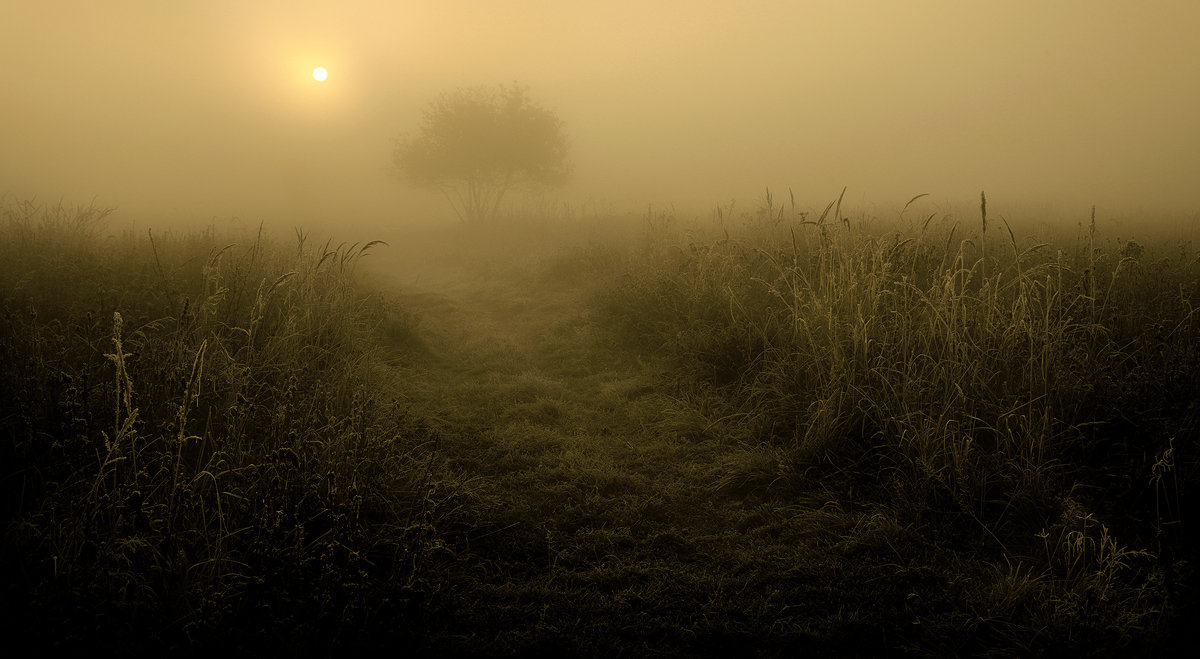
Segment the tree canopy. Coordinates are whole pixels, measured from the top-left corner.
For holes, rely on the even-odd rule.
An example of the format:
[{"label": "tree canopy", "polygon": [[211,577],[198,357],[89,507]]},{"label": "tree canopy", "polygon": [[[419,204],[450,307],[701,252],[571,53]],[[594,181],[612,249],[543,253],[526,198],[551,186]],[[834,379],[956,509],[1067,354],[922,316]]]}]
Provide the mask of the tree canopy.
[{"label": "tree canopy", "polygon": [[566,182],[571,172],[568,144],[561,121],[554,113],[535,104],[522,86],[474,87],[440,95],[425,111],[417,135],[401,137],[393,152],[393,161],[401,178],[410,184],[437,189],[444,195],[462,220],[472,222],[487,220],[495,215],[505,195],[513,189],[555,186]]}]

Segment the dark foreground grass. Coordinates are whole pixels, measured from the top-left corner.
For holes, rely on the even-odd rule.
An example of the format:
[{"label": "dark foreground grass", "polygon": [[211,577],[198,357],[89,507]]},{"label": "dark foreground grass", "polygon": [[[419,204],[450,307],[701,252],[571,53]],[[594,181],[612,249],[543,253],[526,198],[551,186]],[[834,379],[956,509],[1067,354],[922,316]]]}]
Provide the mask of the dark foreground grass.
[{"label": "dark foreground grass", "polygon": [[[1194,608],[1195,541],[1189,519],[1196,477],[1199,264],[1191,247],[1158,239],[1113,241],[1091,230],[1047,244],[951,218],[874,231],[847,225],[833,203],[822,217],[769,206],[708,239],[702,227],[678,228],[661,215],[637,231],[549,228],[534,239],[509,227],[472,228],[440,246],[427,234],[389,235],[390,249],[313,245],[301,236],[288,248],[253,235],[227,239],[213,235],[104,237],[98,214],[7,207],[0,265],[5,598],[8,629],[47,645],[314,655],[367,646],[403,654],[499,656],[989,656],[1161,654],[1186,643],[1179,624]],[[400,283],[386,299],[358,275],[367,267]]]},{"label": "dark foreground grass", "polygon": [[440,542],[438,525],[453,526],[455,491],[436,459],[437,434],[411,421],[393,397],[376,389],[377,331],[393,313],[382,299],[354,286],[354,266],[374,246],[313,245],[301,234],[290,249],[253,234],[229,239],[209,233],[105,237],[101,211],[9,205],[0,219],[0,410],[0,439],[4,531],[3,580],[6,636],[48,646],[154,650],[172,647],[258,648],[272,653],[405,639],[410,608],[427,592],[423,569]]}]

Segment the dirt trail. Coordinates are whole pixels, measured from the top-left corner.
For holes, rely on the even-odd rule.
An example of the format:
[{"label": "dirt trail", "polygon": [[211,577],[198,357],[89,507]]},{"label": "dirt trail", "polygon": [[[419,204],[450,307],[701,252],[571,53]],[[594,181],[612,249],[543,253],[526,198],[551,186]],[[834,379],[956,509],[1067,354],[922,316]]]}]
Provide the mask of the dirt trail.
[{"label": "dirt trail", "polygon": [[[838,583],[849,577],[838,544],[848,532],[872,521],[833,502],[761,496],[780,471],[772,452],[704,436],[705,420],[674,396],[661,370],[607,344],[592,322],[585,287],[562,285],[517,272],[471,271],[413,257],[389,274],[400,306],[421,319],[418,329],[428,353],[402,369],[410,404],[442,428],[443,448],[452,468],[472,480],[476,495],[493,507],[490,529],[473,542],[454,579],[453,627],[473,630],[461,639],[464,648],[506,652],[553,646],[553,639],[587,639],[596,653],[628,647],[629,639],[658,639],[649,646],[702,654],[821,647],[877,648],[880,620],[859,620],[858,604],[848,605]],[[855,572],[879,575],[865,563]],[[872,630],[860,639],[854,629]]]}]

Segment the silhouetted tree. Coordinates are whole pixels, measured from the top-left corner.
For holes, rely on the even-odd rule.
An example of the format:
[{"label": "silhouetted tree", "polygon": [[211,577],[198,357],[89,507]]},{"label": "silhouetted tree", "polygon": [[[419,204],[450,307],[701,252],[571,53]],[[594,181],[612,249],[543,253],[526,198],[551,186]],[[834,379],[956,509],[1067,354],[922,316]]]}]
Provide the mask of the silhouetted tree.
[{"label": "silhouetted tree", "polygon": [[560,185],[568,179],[571,169],[568,157],[568,145],[561,122],[555,114],[532,103],[523,87],[475,87],[441,95],[425,110],[418,135],[400,137],[393,152],[393,162],[401,178],[411,184],[437,189],[445,196],[461,220],[469,222],[484,221],[494,216],[505,194],[518,188]]}]

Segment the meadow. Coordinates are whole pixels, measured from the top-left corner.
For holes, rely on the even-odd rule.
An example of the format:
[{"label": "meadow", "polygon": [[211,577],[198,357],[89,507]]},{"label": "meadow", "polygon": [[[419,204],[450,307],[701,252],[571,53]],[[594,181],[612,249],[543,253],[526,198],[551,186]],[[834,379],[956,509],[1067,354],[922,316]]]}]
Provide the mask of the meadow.
[{"label": "meadow", "polygon": [[6,634],[48,647],[326,654],[343,649],[386,648],[422,655],[700,656],[987,656],[1164,654],[1189,645],[1196,600],[1194,505],[1200,425],[1200,253],[1196,220],[1159,226],[1149,217],[1114,228],[1089,208],[1068,222],[989,215],[986,197],[968,213],[944,213],[919,196],[882,219],[843,208],[842,197],[808,210],[768,194],[755,210],[691,220],[652,210],[640,217],[506,218],[486,226],[390,227],[368,243],[249,232],[113,232],[105,210],[6,203],[0,223],[0,451]]}]

